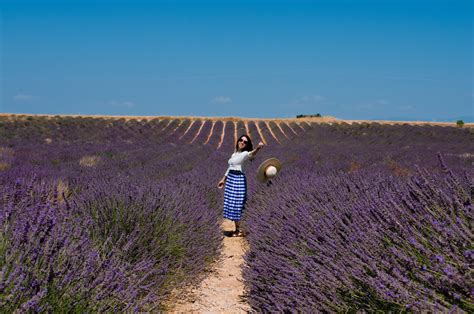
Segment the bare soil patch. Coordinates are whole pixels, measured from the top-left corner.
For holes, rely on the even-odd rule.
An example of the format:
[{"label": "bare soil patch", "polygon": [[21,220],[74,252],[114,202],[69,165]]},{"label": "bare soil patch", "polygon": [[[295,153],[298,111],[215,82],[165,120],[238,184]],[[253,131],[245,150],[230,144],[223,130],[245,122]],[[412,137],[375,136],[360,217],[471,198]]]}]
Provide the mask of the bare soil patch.
[{"label": "bare soil patch", "polygon": [[[186,293],[187,297],[175,300],[171,307],[171,313],[246,313],[250,311],[250,307],[242,297],[244,290],[244,285],[242,279],[242,272],[243,256],[247,248],[247,244],[244,237],[228,237],[224,237],[223,250],[219,260],[216,264],[215,268],[208,277],[204,279],[198,287],[191,288],[190,293]],[[228,220],[224,220],[222,227],[222,231],[230,231],[234,229],[234,223]]]}]

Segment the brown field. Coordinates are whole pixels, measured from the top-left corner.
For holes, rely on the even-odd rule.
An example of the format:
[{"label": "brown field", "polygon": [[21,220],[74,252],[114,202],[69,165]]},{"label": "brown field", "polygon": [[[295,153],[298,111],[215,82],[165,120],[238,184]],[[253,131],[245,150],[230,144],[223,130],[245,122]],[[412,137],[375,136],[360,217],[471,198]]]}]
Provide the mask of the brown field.
[{"label": "brown field", "polygon": [[[61,115],[39,114],[22,114],[0,113],[0,117],[3,117],[21,119],[31,116],[42,117],[72,117],[95,118],[115,119],[136,120],[171,119],[185,119],[192,120],[229,121],[260,121],[264,122],[278,121],[290,123],[293,122],[320,123],[345,123],[349,124],[358,123],[375,123],[391,125],[403,124],[414,125],[427,125],[448,126],[452,126],[456,127],[456,122],[444,122],[410,121],[399,121],[377,120],[344,120],[329,116],[323,116],[319,118],[256,118],[234,117],[212,117],[190,116],[131,116],[109,115]],[[465,123],[464,127],[474,128],[474,123]]]},{"label": "brown field", "polygon": [[[239,134],[247,134],[257,143],[261,141],[266,145],[281,145],[285,140],[302,135],[315,124],[344,124],[351,125],[375,123],[386,125],[407,125],[457,127],[456,122],[395,121],[371,120],[344,120],[329,116],[296,118],[254,118],[232,117],[209,117],[187,116],[129,116],[107,115],[58,115],[36,114],[6,114],[0,114],[0,119],[15,120],[25,120],[31,117],[44,117],[48,118],[67,117],[80,118],[115,119],[144,122],[145,121],[159,120],[161,124],[160,134],[169,136],[173,135],[178,137],[180,142],[201,144],[214,146],[219,150],[226,142],[236,142]],[[84,159],[81,165],[86,167],[96,164],[95,160]],[[463,128],[474,128],[474,123],[465,123]],[[206,123],[211,129],[202,132]],[[51,143],[51,139],[45,139],[47,143]]]}]

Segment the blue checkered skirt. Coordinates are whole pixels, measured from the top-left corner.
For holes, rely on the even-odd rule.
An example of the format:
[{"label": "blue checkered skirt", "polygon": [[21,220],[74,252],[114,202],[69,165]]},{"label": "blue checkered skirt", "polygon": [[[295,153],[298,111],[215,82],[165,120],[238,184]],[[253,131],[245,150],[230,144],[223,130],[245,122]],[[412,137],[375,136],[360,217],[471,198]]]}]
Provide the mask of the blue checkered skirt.
[{"label": "blue checkered skirt", "polygon": [[227,176],[225,187],[224,196],[224,208],[223,213],[225,218],[235,221],[240,221],[244,210],[247,198],[247,186],[246,177],[244,173],[239,171],[230,170]]}]

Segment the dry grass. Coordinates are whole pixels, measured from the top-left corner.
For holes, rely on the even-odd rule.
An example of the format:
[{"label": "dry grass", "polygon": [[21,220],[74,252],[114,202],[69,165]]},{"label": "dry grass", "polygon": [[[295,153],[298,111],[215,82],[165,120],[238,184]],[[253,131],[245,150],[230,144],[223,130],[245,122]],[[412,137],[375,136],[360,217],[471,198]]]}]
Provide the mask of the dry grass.
[{"label": "dry grass", "polygon": [[389,168],[395,176],[402,177],[410,176],[411,172],[408,168],[404,167],[395,161],[390,159],[386,161]]},{"label": "dry grass", "polygon": [[14,152],[13,149],[12,149],[8,147],[0,147],[0,158],[8,156],[10,157],[13,156]]},{"label": "dry grass", "polygon": [[12,166],[10,164],[6,162],[0,161],[0,171],[3,171],[8,169]]},{"label": "dry grass", "polygon": [[80,166],[87,167],[93,167],[97,165],[100,161],[100,157],[99,156],[87,155],[81,158],[79,162]]},{"label": "dry grass", "polygon": [[273,130],[270,125],[268,121],[265,121],[265,124],[268,130],[273,137],[279,145],[280,144],[281,144],[280,142],[274,133]]},{"label": "dry grass", "polygon": [[351,161],[349,168],[349,170],[348,171],[352,173],[353,172],[357,171],[357,170],[361,169],[362,165],[359,163],[355,161]]},{"label": "dry grass", "polygon": [[[57,199],[59,203],[63,203],[65,200],[65,198],[68,198],[71,194],[71,192],[69,186],[67,182],[62,180],[63,179],[59,179],[58,183],[56,187],[57,197]],[[53,201],[53,195],[50,195],[49,198],[50,201]]]},{"label": "dry grass", "polygon": [[207,144],[210,140],[210,139],[212,136],[214,128],[216,121],[212,121],[212,123],[211,127],[210,132],[204,144]]},{"label": "dry grass", "polygon": [[14,153],[13,149],[6,147],[0,147],[0,171],[3,171],[8,169],[12,166],[4,159],[10,158],[12,157]]}]

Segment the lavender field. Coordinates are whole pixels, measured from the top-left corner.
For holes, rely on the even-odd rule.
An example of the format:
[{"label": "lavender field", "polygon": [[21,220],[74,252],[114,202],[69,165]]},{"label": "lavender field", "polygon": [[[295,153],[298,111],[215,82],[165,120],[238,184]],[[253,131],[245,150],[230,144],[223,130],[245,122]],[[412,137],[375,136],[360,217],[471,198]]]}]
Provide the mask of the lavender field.
[{"label": "lavender field", "polygon": [[[222,194],[215,186],[224,173],[237,136],[248,133],[256,144],[262,140],[266,145],[248,168],[249,199],[243,222],[249,245],[243,273],[248,301],[255,312],[280,312],[433,311],[474,312],[473,266],[474,128],[425,125],[387,125],[376,123],[316,123],[288,120],[185,119],[181,118],[131,119],[53,116],[0,117],[0,308],[2,312],[73,311],[84,312],[165,310],[172,291],[199,282],[220,253],[223,234],[220,229]],[[284,168],[270,187],[257,183],[254,174],[260,162],[269,157],[278,157]]]}]

